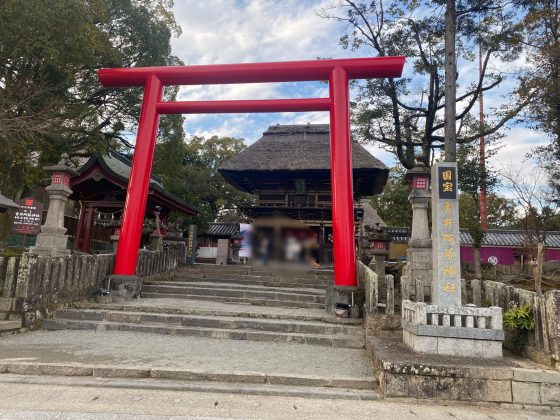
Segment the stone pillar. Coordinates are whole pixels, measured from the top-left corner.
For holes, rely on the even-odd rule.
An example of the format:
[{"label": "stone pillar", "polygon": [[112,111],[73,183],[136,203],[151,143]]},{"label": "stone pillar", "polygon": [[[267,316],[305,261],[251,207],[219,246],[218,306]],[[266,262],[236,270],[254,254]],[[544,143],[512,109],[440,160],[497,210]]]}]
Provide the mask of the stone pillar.
[{"label": "stone pillar", "polygon": [[387,289],[386,280],[386,259],[389,254],[388,245],[391,239],[388,234],[385,233],[378,223],[376,223],[376,229],[367,237],[371,244],[370,246],[370,250],[373,257],[370,267],[375,271],[378,277],[378,290],[379,296],[386,296]]},{"label": "stone pillar", "polygon": [[40,256],[66,256],[70,254],[70,250],[67,247],[68,236],[64,224],[64,216],[65,204],[72,191],[69,186],[71,177],[78,175],[77,171],[67,166],[69,158],[67,154],[63,154],[58,164],[52,166],[44,167],[45,170],[52,173],[51,180],[51,184],[46,188],[49,198],[49,206],[46,219],[45,224],[41,226],[41,233],[37,236],[36,245],[30,248],[30,253],[36,254]]},{"label": "stone pillar", "polygon": [[431,199],[431,194],[429,188],[429,169],[423,165],[419,159],[416,167],[408,171],[405,177],[405,181],[410,181],[411,185],[411,192],[409,196],[409,201],[412,207],[412,224],[411,235],[407,252],[407,263],[403,269],[404,282],[409,285],[409,293],[415,295],[416,302],[423,302],[425,298],[426,287],[430,287],[432,275],[432,243],[430,233],[428,218],[428,206]]},{"label": "stone pillar", "polygon": [[460,273],[460,239],[457,184],[457,162],[437,162],[432,168],[432,226],[434,242],[433,255],[432,304],[450,307],[462,305],[461,295],[462,289]]}]

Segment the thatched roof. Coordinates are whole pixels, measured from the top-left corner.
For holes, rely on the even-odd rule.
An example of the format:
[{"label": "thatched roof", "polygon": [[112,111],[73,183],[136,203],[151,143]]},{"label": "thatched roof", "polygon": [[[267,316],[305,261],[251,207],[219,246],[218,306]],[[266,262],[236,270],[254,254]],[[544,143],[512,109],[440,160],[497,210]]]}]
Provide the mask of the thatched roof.
[{"label": "thatched roof", "polygon": [[[325,124],[315,125],[277,125],[269,127],[260,139],[232,159],[222,164],[219,170],[226,179],[236,187],[251,192],[251,185],[245,180],[249,177],[264,176],[273,171],[277,173],[300,172],[298,173],[315,172],[330,173],[330,142],[329,125]],[[358,143],[352,141],[352,150],[353,168],[355,185],[366,195],[381,192],[386,182],[388,171],[387,167]],[[368,187],[364,189],[360,184],[360,178],[367,178]]]}]

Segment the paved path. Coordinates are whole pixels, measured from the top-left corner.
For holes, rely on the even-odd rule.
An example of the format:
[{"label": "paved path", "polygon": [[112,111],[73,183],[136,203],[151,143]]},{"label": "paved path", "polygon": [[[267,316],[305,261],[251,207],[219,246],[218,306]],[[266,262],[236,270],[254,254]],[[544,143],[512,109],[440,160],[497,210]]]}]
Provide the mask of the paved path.
[{"label": "paved path", "polygon": [[165,419],[170,420],[235,418],[240,419],[367,419],[431,419],[486,419],[502,420],[542,418],[538,415],[517,411],[510,411],[484,407],[458,406],[442,406],[423,404],[417,402],[357,401],[221,394],[143,389],[127,389],[49,384],[15,383],[6,380],[14,375],[0,375],[0,419],[66,420],[71,419],[89,420],[130,419],[147,420]]},{"label": "paved path", "polygon": [[64,330],[60,331],[39,331],[5,337],[0,340],[0,360],[66,363],[80,363],[92,365],[150,366],[160,368],[220,370],[291,374],[331,377],[373,377],[372,365],[364,350],[287,343],[213,339],[185,336],[174,336],[115,331],[97,331]]}]

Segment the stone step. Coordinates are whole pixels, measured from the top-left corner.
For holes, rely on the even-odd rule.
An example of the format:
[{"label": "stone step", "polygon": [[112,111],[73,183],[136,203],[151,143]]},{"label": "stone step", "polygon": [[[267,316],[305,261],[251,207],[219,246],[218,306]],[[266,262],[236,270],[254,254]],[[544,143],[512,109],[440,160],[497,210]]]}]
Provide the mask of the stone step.
[{"label": "stone step", "polygon": [[333,271],[323,271],[292,269],[284,269],[286,270],[259,267],[231,266],[226,266],[208,265],[204,267],[190,266],[178,267],[176,271],[179,273],[193,273],[222,274],[248,275],[264,277],[292,278],[316,280],[321,280],[326,281],[333,278]]},{"label": "stone step", "polygon": [[[308,321],[317,321],[332,324],[357,325],[362,326],[362,319],[339,318],[320,311],[320,315],[312,314],[308,312],[301,313],[301,311],[288,311],[283,313],[255,311],[256,307],[245,305],[240,305],[243,309],[238,309],[233,305],[225,305],[227,308],[217,309],[212,307],[208,308],[199,308],[186,305],[179,307],[164,302],[168,299],[160,299],[157,305],[153,305],[145,306],[134,302],[101,304],[89,302],[78,302],[71,304],[74,309],[95,309],[106,310],[138,312],[142,313],[146,312],[162,314],[183,315],[212,316],[230,316],[248,318],[283,320]],[[149,303],[150,299],[140,301]]]},{"label": "stone step", "polygon": [[236,330],[215,328],[191,327],[177,325],[152,323],[148,324],[142,324],[102,321],[91,321],[59,319],[49,319],[42,322],[45,330],[62,330],[66,329],[108,331],[121,331],[150,333],[168,335],[178,335],[222,339],[258,341],[268,341],[328,346],[350,348],[363,348],[365,344],[363,337],[340,335],[341,336],[274,332],[254,330]]},{"label": "stone step", "polygon": [[211,301],[225,303],[254,305],[275,307],[296,308],[307,308],[324,309],[326,304],[320,303],[296,301],[250,298],[219,296],[194,295],[182,293],[149,292],[142,290],[141,295],[144,298],[167,298],[195,300]]},{"label": "stone step", "polygon": [[0,332],[14,331],[18,330],[23,327],[22,326],[22,321],[21,319],[18,319],[14,320],[0,320]]},{"label": "stone step", "polygon": [[[178,279],[174,280],[164,279],[166,280],[155,280],[145,281],[142,285],[159,286],[157,285],[170,286],[193,287],[214,288],[231,290],[252,291],[258,291],[271,292],[271,287],[251,284],[241,284],[234,282],[217,282],[207,281],[203,278],[198,281],[182,281]],[[299,288],[295,290],[289,287],[280,287],[274,287],[273,292],[280,292],[295,293],[303,295],[314,295],[325,296],[325,290],[318,288]]]},{"label": "stone step", "polygon": [[317,321],[277,320],[264,319],[235,316],[214,316],[198,315],[164,314],[160,313],[91,309],[62,309],[55,312],[55,319],[62,320],[75,320],[102,321],[145,324],[149,323],[170,324],[209,328],[255,330],[274,332],[325,335],[331,334],[338,335],[349,335],[363,338],[364,332],[362,326],[351,326],[328,323]]},{"label": "stone step", "polygon": [[199,286],[188,283],[167,285],[155,282],[157,283],[147,283],[142,286],[142,294],[149,293],[156,293],[179,294],[209,296],[232,298],[255,299],[314,303],[325,304],[325,296],[314,294],[303,294],[296,291],[289,292],[265,289],[263,290],[254,290],[246,288],[240,288],[236,289],[215,287],[211,285],[204,287]]},{"label": "stone step", "polygon": [[[193,376],[187,371],[160,370],[152,369],[145,373],[151,376],[144,378],[139,378],[132,373],[143,373],[136,371],[130,372],[129,377],[124,376],[108,377],[109,370],[92,367],[85,372],[88,376],[68,376],[73,366],[58,365],[54,366],[43,365],[41,370],[36,366],[27,364],[22,366],[8,365],[7,370],[21,372],[20,374],[6,373],[0,376],[0,383],[17,384],[21,383],[51,386],[73,386],[93,388],[132,389],[191,392],[202,392],[216,394],[231,394],[273,396],[280,396],[298,398],[350,400],[366,400],[373,401],[382,399],[376,382],[369,379],[362,380],[350,378],[333,379],[325,382],[332,386],[310,386],[306,383],[322,383],[321,378],[265,375],[264,382],[252,383],[246,381],[247,376],[241,376],[231,373],[220,372],[221,377],[211,372],[204,372],[195,380],[181,380],[176,378]],[[114,372],[126,375],[126,370],[121,370]],[[360,388],[367,385],[369,388]]]},{"label": "stone step", "polygon": [[302,288],[326,288],[327,282],[322,280],[317,280],[290,278],[282,278],[266,276],[241,275],[237,275],[230,273],[218,274],[208,273],[176,273],[174,277],[170,277],[168,281],[181,281],[188,282],[192,281],[199,282],[197,281],[218,282],[233,282],[238,284],[257,285],[271,287]]}]

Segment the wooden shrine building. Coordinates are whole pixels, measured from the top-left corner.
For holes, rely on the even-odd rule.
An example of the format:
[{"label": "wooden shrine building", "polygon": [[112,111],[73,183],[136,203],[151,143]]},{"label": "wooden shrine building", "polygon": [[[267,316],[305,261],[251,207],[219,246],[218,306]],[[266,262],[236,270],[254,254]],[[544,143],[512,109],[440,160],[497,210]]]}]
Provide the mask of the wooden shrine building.
[{"label": "wooden shrine building", "polygon": [[[116,215],[114,226],[120,217],[124,206],[131,167],[131,160],[123,154],[110,150],[106,155],[90,157],[83,165],[78,168],[79,175],[71,179],[71,188],[74,192],[69,198],[79,202],[81,206],[79,219],[75,237],[74,248],[86,252],[92,252],[91,243],[95,220],[102,214]],[[156,206],[161,207],[160,218],[164,221],[172,211],[188,215],[197,215],[198,211],[195,207],[174,196],[165,190],[159,177],[151,175],[146,212],[146,217],[153,218]]]},{"label": "wooden shrine building", "polygon": [[[221,165],[219,171],[229,183],[241,190],[254,194],[256,200],[255,205],[243,208],[243,212],[255,226],[267,226],[266,220],[274,217],[288,221],[283,227],[299,230],[306,228],[315,234],[321,247],[320,259],[323,264],[332,262],[331,252],[332,246],[332,227],[330,161],[330,141],[329,124],[313,125],[277,125],[269,127],[260,139],[232,159]],[[355,221],[357,226],[365,213],[360,203],[361,198],[381,193],[387,181],[389,170],[382,162],[373,156],[364,147],[353,141],[352,146],[353,172],[353,185],[355,205]]]}]

